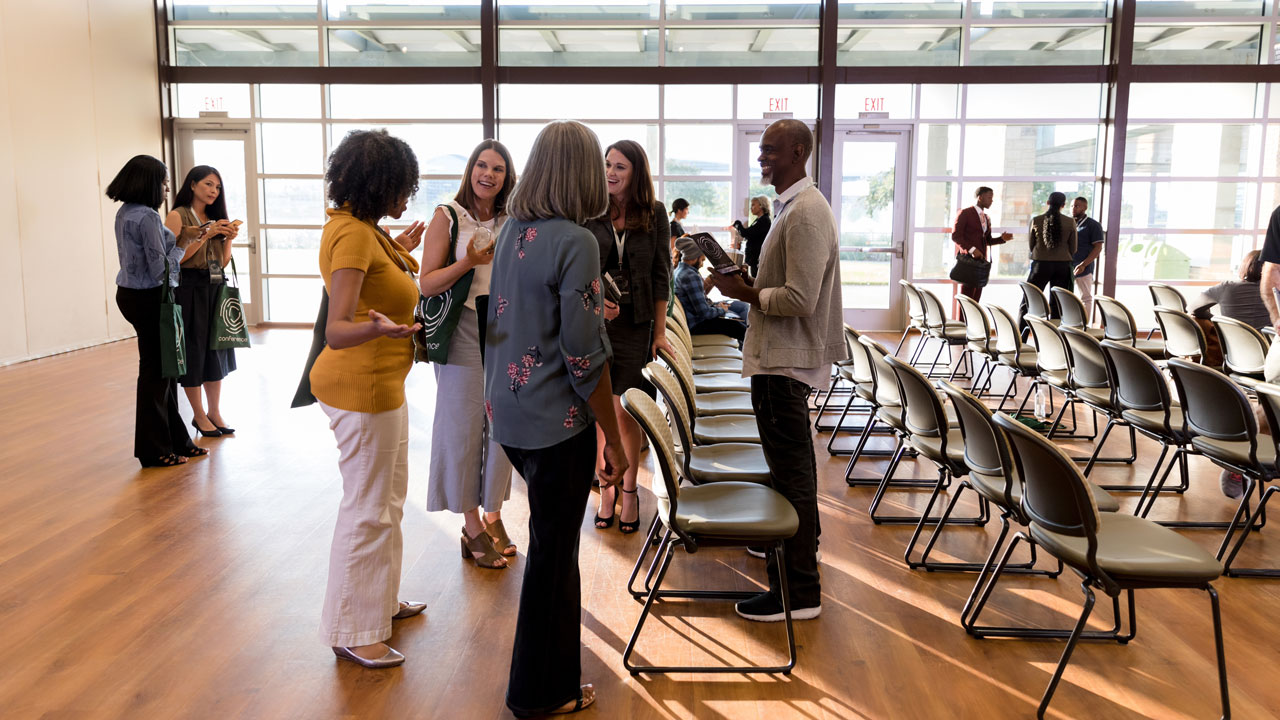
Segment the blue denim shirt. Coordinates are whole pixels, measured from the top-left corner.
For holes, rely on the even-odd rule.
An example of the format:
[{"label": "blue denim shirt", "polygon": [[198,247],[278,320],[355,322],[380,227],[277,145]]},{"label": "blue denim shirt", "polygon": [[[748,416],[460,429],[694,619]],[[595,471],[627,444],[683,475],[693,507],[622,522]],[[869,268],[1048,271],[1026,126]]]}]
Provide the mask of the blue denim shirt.
[{"label": "blue denim shirt", "polygon": [[141,204],[129,203],[122,206],[117,213],[115,221],[115,233],[117,242],[120,269],[116,278],[116,284],[121,287],[136,289],[148,289],[160,286],[164,272],[164,258],[169,258],[169,285],[177,287],[181,259],[185,253],[184,249],[177,247],[175,235],[165,226],[156,210]]},{"label": "blue denim shirt", "polygon": [[486,407],[494,441],[511,448],[538,449],[554,446],[589,428],[595,420],[587,403],[612,355],[603,320],[598,242],[591,232],[567,220],[553,219],[522,222],[513,217],[507,220],[499,234],[491,272],[484,369]]},{"label": "blue denim shirt", "polygon": [[679,298],[684,309],[690,326],[695,326],[706,320],[723,317],[725,313],[724,309],[711,304],[706,296],[702,277],[698,270],[685,262],[681,261],[675,269],[675,294]]}]

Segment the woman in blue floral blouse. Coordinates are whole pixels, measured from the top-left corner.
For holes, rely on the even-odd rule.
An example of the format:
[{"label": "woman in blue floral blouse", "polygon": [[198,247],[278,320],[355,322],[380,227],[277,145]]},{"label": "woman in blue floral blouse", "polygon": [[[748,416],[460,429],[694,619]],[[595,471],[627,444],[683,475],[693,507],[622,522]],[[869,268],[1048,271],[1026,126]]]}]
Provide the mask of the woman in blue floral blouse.
[{"label": "woman in blue floral blouse", "polygon": [[578,711],[595,701],[593,686],[581,684],[579,534],[595,468],[597,421],[605,436],[603,487],[619,481],[628,466],[612,404],[609,370],[611,352],[603,321],[598,243],[580,224],[608,209],[601,149],[595,134],[577,121],[557,121],[545,126],[534,143],[525,173],[507,201],[508,220],[499,234],[492,267],[485,356],[485,396],[493,435],[527,484],[530,513],[530,540],[523,579],[506,703],[517,718]]}]

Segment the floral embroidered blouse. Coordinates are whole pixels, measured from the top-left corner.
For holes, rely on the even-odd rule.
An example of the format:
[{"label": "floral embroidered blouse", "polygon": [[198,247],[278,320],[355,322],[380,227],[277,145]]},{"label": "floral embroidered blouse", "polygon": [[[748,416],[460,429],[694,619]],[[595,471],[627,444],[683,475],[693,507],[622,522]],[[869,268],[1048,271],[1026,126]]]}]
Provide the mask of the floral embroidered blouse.
[{"label": "floral embroidered blouse", "polygon": [[603,320],[598,243],[591,232],[565,219],[553,219],[522,222],[511,217],[499,232],[491,276],[484,370],[486,407],[495,441],[505,446],[523,449],[539,449],[559,444],[591,426],[594,421],[587,400],[600,380],[605,363],[613,358]]}]

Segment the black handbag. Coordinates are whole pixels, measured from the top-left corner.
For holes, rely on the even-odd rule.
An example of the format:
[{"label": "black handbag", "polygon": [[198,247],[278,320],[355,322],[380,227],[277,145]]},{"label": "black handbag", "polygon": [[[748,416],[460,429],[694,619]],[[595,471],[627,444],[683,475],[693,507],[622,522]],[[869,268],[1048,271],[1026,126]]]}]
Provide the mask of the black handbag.
[{"label": "black handbag", "polygon": [[313,327],[313,338],[304,365],[303,372],[291,404],[292,408],[304,407],[315,403],[316,399],[311,391],[311,385],[309,376],[315,362],[327,344],[326,337],[327,318],[329,299],[326,288],[322,288],[322,294],[315,323]]},{"label": "black handbag", "polygon": [[988,283],[992,263],[984,259],[980,260],[964,253],[956,254],[956,261],[949,274],[950,279],[962,285],[977,287],[985,287]]}]

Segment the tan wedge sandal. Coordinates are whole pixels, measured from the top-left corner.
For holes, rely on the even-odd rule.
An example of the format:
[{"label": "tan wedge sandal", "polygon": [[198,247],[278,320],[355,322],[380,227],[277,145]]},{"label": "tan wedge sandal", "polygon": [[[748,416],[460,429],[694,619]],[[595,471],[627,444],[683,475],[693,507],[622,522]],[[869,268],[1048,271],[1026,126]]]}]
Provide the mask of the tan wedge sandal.
[{"label": "tan wedge sandal", "polygon": [[493,541],[487,532],[482,531],[479,535],[473,538],[468,538],[464,526],[461,538],[461,557],[465,560],[471,560],[478,567],[493,569],[505,569],[507,565],[506,559],[495,549]]},{"label": "tan wedge sandal", "polygon": [[507,533],[501,519],[499,519],[487,524],[486,531],[492,539],[494,545],[504,557],[513,557],[517,555],[517,549],[515,544]]}]

